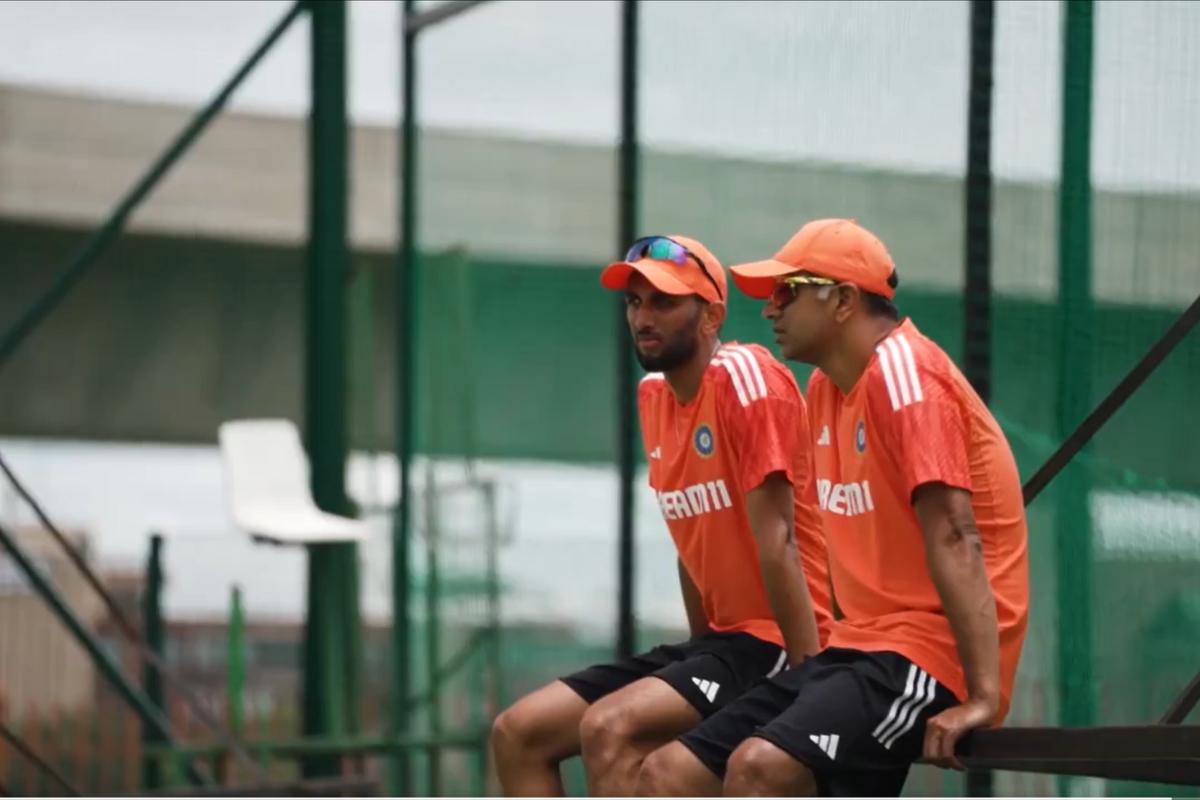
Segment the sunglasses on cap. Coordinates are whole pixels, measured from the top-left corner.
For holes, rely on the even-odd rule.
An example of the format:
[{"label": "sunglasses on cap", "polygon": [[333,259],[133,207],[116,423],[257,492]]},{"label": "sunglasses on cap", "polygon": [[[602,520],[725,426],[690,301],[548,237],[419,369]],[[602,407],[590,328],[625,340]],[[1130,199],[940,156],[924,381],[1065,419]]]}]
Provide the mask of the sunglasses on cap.
[{"label": "sunglasses on cap", "polygon": [[723,295],[718,285],[701,259],[684,246],[668,238],[661,236],[649,236],[637,240],[631,245],[624,258],[628,263],[644,258],[662,261],[667,261],[683,267],[689,257],[700,267],[701,271],[713,287],[719,299],[723,299]]},{"label": "sunglasses on cap", "polygon": [[769,300],[781,309],[793,301],[801,286],[836,286],[840,281],[817,276],[799,275],[778,278]]}]

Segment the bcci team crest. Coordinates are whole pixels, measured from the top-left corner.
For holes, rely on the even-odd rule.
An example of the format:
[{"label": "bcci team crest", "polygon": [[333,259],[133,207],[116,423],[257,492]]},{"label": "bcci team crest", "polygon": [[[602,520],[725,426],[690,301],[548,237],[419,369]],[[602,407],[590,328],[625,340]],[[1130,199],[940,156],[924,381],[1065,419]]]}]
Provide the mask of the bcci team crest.
[{"label": "bcci team crest", "polygon": [[711,428],[706,424],[701,424],[695,431],[693,438],[693,444],[696,451],[700,456],[706,458],[712,455],[715,449],[715,440]]},{"label": "bcci team crest", "polygon": [[867,445],[865,426],[864,422],[861,419],[857,424],[855,432],[855,447],[857,452],[861,454],[865,452]]}]

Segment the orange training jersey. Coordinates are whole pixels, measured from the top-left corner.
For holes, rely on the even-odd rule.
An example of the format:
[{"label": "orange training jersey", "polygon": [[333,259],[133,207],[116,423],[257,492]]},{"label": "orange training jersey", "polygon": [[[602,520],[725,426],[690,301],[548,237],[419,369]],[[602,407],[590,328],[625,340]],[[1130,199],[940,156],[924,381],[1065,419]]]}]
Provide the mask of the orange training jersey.
[{"label": "orange training jersey", "polygon": [[817,499],[827,534],[834,595],[845,618],[833,623],[829,645],[868,651],[896,651],[916,664],[960,698],[965,699],[965,680],[952,631],[927,568],[923,535],[911,501],[914,489],[927,482],[940,482],[970,491],[986,568],[997,606],[1002,700],[998,723],[1007,712],[1027,622],[1028,600],[1027,532],[1020,481],[1012,452],[997,422],[948,356],[907,319],[879,344],[863,375],[846,396],[820,369],[812,374],[808,392],[814,448]]},{"label": "orange training jersey", "polygon": [[783,638],[770,607],[760,571],[756,544],[748,520],[745,495],[773,472],[784,472],[794,488],[796,538],[823,645],[831,622],[827,559],[819,516],[811,499],[811,458],[805,404],[792,373],[759,345],[722,345],[707,367],[696,397],[682,406],[660,373],[648,374],[640,384],[638,402],[642,434],[649,467],[649,479],[682,562],[699,591],[709,626],[716,632],[745,632],[783,646]]}]

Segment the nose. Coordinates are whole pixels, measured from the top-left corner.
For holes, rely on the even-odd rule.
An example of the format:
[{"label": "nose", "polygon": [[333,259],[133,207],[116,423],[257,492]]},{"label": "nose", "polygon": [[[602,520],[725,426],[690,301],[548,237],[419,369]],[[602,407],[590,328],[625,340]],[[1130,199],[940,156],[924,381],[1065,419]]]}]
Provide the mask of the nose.
[{"label": "nose", "polygon": [[779,309],[771,298],[764,303],[761,313],[764,318],[773,321],[778,315]]},{"label": "nose", "polygon": [[629,307],[629,322],[632,328],[635,333],[645,329],[651,327],[652,317],[651,311],[647,308],[645,304],[638,305]]}]

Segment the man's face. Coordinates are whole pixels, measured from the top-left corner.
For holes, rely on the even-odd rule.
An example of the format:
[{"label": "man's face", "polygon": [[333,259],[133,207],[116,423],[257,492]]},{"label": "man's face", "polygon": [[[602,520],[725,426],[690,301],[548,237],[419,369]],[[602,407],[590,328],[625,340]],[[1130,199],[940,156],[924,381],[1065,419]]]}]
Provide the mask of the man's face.
[{"label": "man's face", "polygon": [[764,306],[763,316],[771,321],[776,340],[785,359],[815,364],[829,351],[837,331],[837,324],[834,314],[837,303],[837,286],[800,285],[796,286],[778,286],[776,291]]},{"label": "man's face", "polygon": [[646,371],[670,371],[688,362],[695,354],[699,344],[700,326],[705,304],[694,295],[672,295],[659,291],[643,276],[635,273],[630,279],[625,293],[626,315],[639,362]]}]

